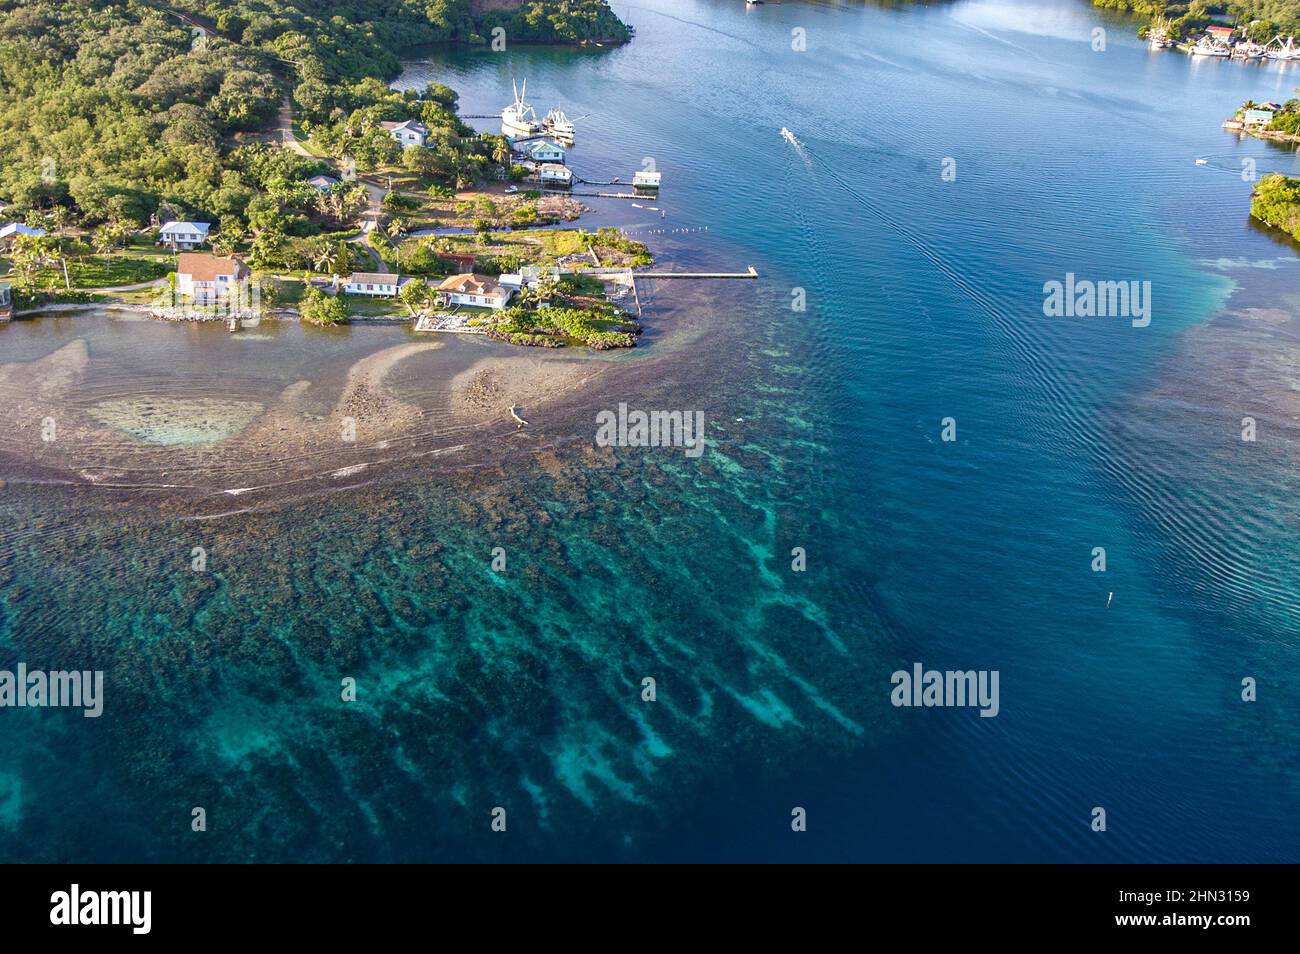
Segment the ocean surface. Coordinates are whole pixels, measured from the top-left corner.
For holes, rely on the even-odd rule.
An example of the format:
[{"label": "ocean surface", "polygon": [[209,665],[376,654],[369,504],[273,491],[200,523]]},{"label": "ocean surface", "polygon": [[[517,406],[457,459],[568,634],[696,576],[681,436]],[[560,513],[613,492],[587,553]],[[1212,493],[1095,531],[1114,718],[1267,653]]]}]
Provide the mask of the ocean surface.
[{"label": "ocean surface", "polygon": [[[1300,493],[1300,261],[1295,244],[1249,222],[1250,171],[1300,173],[1296,152],[1219,129],[1240,102],[1295,96],[1300,66],[1212,61],[1145,49],[1133,21],[1074,0],[972,0],[932,5],[647,0],[613,5],[638,33],[625,48],[414,51],[398,86],[451,85],[465,114],[498,113],[518,77],[539,113],[560,106],[580,127],[569,163],[584,180],[626,179],[650,163],[664,175],[658,212],[597,198],[585,225],[616,224],[650,244],[665,268],[760,272],[759,282],[644,282],[645,342],[586,390],[525,429],[429,436],[464,448],[434,464],[414,454],[349,485],[250,500],[38,480],[14,463],[0,477],[0,667],[104,669],[105,713],[0,709],[0,860],[386,861],[475,860],[1294,861],[1300,859],[1300,686]],[[231,336],[96,316],[35,318],[0,329],[3,361],[31,361],[82,340],[90,359],[72,403],[106,416],[133,395],[258,404],[305,375],[337,378],[363,353],[412,340],[402,328],[356,327],[337,337],[284,328],[234,346]],[[624,402],[633,408],[704,412],[708,447],[696,458],[674,448],[596,448],[595,414]],[[999,710],[891,707],[891,673],[912,667],[999,672]],[[1077,279],[1150,282],[1150,320],[1044,316],[1044,282]],[[391,384],[408,397],[439,391],[441,361],[487,343],[455,341],[441,358],[396,372]],[[209,440],[222,421],[194,435],[145,430],[141,440]],[[206,548],[208,570],[190,570],[194,546]],[[791,831],[793,809],[806,810],[807,832]]]}]

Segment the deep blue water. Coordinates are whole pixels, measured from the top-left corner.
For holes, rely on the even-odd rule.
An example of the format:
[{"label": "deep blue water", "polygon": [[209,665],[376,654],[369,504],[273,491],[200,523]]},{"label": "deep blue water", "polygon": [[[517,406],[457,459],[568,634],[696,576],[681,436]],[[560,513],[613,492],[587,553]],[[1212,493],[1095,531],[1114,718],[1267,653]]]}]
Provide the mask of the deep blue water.
[{"label": "deep blue water", "polygon": [[[165,514],[123,519],[93,499],[17,494],[0,642],[28,660],[70,644],[107,660],[131,706],[110,728],[49,719],[1,763],[18,857],[126,857],[368,859],[1296,860],[1298,651],[1297,249],[1249,223],[1241,160],[1300,175],[1295,153],[1223,133],[1218,124],[1245,99],[1287,98],[1300,68],[1206,61],[1143,48],[1131,22],[1075,1],[979,0],[928,7],[651,1],[614,6],[639,32],[628,47],[597,50],[428,51],[399,83],[444,82],[460,91],[463,113],[498,111],[518,75],[541,112],[556,104],[581,123],[570,164],[586,179],[627,178],[649,157],[664,174],[663,217],[606,200],[588,221],[624,225],[677,267],[760,270],[760,283],[650,286],[647,346],[533,458],[464,476],[404,474],[383,485],[217,522],[210,531],[241,557],[201,598],[155,554],[186,537]],[[706,410],[711,443],[702,459],[627,449],[610,461],[590,455],[592,409],[617,403]],[[889,707],[890,673],[918,661],[931,668],[999,670],[1001,713]],[[1151,282],[1152,322],[1043,316],[1043,283],[1066,276]],[[164,829],[205,799],[218,805],[223,834],[200,843]],[[339,673],[360,672],[364,705],[342,713],[330,697]],[[482,568],[498,543],[526,570],[502,580]],[[104,797],[119,807],[103,827],[76,822]],[[488,832],[488,810],[510,806],[509,835]],[[656,676],[660,702],[639,701],[643,676]],[[808,809],[809,831],[790,832],[791,807]],[[1259,680],[1259,702],[1240,701],[1245,676]],[[807,549],[808,571],[790,572],[791,548]],[[1241,417],[1257,419],[1259,440],[1241,441]],[[1093,806],[1106,808],[1108,831],[1089,830]],[[1089,567],[1096,546],[1108,554],[1104,575]],[[957,441],[940,440],[945,417],[956,419]]]}]

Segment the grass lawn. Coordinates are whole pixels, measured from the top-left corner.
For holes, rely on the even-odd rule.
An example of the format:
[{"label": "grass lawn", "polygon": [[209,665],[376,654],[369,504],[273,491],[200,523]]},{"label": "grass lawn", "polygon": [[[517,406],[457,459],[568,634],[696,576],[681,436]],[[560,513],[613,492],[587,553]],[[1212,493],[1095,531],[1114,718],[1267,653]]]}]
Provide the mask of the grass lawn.
[{"label": "grass lawn", "polygon": [[[68,277],[73,289],[83,289],[127,285],[156,280],[163,277],[172,270],[171,256],[141,256],[124,253],[88,257],[84,259],[71,259],[67,261]],[[33,274],[38,287],[46,287],[52,284],[60,288],[64,286],[63,270],[57,266],[40,269]]]},{"label": "grass lawn", "polygon": [[410,317],[409,311],[397,299],[375,298],[357,295],[343,295],[342,299],[347,307],[349,314],[361,317],[388,317],[393,316]]}]

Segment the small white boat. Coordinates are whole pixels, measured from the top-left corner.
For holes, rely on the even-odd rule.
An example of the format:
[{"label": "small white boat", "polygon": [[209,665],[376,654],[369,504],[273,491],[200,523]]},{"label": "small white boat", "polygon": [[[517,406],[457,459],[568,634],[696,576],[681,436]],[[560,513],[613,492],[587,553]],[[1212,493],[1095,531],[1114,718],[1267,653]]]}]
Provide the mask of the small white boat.
[{"label": "small white boat", "polygon": [[797,145],[800,143],[799,142],[793,133],[787,127],[782,127],[780,133],[782,137],[792,144]]},{"label": "small white boat", "polygon": [[519,192],[518,187],[512,185],[505,188],[505,194],[515,194]]},{"label": "small white boat", "polygon": [[1195,160],[1195,164],[1200,165],[1207,165],[1209,161],[1203,158],[1198,158]]}]

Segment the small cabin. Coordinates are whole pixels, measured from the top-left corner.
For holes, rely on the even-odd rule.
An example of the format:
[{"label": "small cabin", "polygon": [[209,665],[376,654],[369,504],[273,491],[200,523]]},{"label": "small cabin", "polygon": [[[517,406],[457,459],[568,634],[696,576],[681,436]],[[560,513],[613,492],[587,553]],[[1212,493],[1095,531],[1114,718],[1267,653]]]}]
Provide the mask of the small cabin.
[{"label": "small cabin", "polygon": [[540,166],[538,170],[538,176],[541,183],[545,185],[567,188],[572,185],[572,172],[565,166],[553,163],[548,163]]},{"label": "small cabin", "polygon": [[656,171],[639,171],[634,174],[633,183],[634,188],[653,189],[658,189],[661,181],[661,173]]}]

